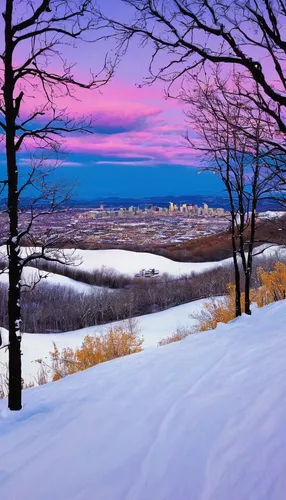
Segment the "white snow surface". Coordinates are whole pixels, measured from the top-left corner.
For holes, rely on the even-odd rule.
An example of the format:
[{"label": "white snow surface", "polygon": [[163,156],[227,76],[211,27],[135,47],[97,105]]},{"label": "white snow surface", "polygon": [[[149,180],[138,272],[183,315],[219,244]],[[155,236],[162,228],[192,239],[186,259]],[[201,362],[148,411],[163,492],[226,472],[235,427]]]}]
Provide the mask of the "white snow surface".
[{"label": "white snow surface", "polygon": [[252,317],[244,317],[226,325],[221,325],[214,331],[194,335],[180,342],[108,362],[55,383],[24,391],[24,410],[14,413],[6,410],[7,400],[0,401],[0,500],[49,500],[54,499],[95,500],[284,500],[286,488],[286,439],[285,426],[286,404],[286,335],[285,331],[286,315],[285,300],[255,311]]},{"label": "white snow surface", "polygon": [[[102,269],[112,269],[122,274],[133,275],[143,269],[147,269],[154,268],[159,270],[160,274],[167,273],[173,276],[179,276],[185,274],[189,274],[193,272],[198,273],[222,266],[232,264],[232,258],[224,259],[220,261],[204,262],[200,263],[192,262],[177,262],[165,257],[149,253],[128,251],[126,250],[110,249],[112,250],[75,250],[74,253],[81,262],[80,267],[87,270]],[[285,247],[273,244],[264,244],[254,249],[254,257],[256,253],[260,259],[261,255],[267,257],[274,256],[278,258],[286,257],[286,252]]]},{"label": "white snow surface", "polygon": [[[129,275],[133,276],[142,269],[150,269],[154,268],[159,270],[160,274],[167,273],[173,276],[179,276],[184,274],[199,273],[222,266],[232,264],[232,258],[224,259],[220,261],[204,262],[200,263],[192,262],[177,262],[165,257],[145,252],[137,252],[126,250],[113,249],[103,250],[90,250],[72,249],[62,250],[49,249],[51,256],[59,255],[62,260],[72,261],[76,266],[88,271],[97,270],[113,270],[120,274]],[[286,250],[284,246],[267,243],[255,248],[254,255],[257,254],[259,259],[262,256],[267,257],[274,256],[277,258],[286,258]],[[40,248],[24,247],[21,250],[23,256],[28,256],[35,252],[39,252]],[[2,246],[0,249],[0,254],[4,259],[6,254],[6,248]]]},{"label": "white snow surface", "polygon": [[[25,383],[35,382],[40,371],[40,364],[35,361],[41,359],[48,365],[51,365],[50,354],[53,349],[53,343],[54,341],[59,349],[70,347],[74,349],[81,345],[86,335],[95,333],[98,334],[103,334],[109,330],[111,326],[118,325],[125,326],[125,321],[119,321],[117,322],[94,326],[74,331],[55,334],[34,334],[24,333],[22,340],[22,372]],[[198,322],[195,318],[189,316],[198,314],[201,310],[202,306],[209,298],[196,301],[177,306],[161,312],[136,317],[139,336],[144,338],[143,348],[155,347],[160,340],[173,334],[180,327],[191,328]],[[0,349],[0,373],[2,364],[8,363],[8,353],[4,349]],[[3,343],[8,343],[8,331],[1,327],[1,334],[3,338]],[[51,371],[47,369],[48,375],[52,378]]]},{"label": "white snow surface", "polygon": [[[154,268],[159,270],[161,274],[166,273],[176,276],[183,274],[189,274],[193,272],[201,272],[208,269],[219,267],[223,261],[219,262],[196,263],[190,262],[175,262],[165,257],[149,253],[128,251],[126,250],[110,249],[112,250],[77,250],[76,253],[82,261],[80,266],[86,270],[101,269],[113,269],[122,274],[131,274],[133,275],[143,269],[147,269]],[[230,259],[225,259],[230,261]]]},{"label": "white snow surface", "polygon": [[[188,262],[175,262],[168,258],[161,256],[145,252],[137,252],[126,250],[111,249],[105,250],[86,250],[76,249],[58,250],[50,249],[52,257],[57,251],[62,260],[66,259],[82,269],[89,271],[96,270],[113,270],[121,274],[129,275],[133,275],[143,269],[147,269],[154,268],[159,270],[161,274],[166,273],[176,276],[184,274],[189,274],[193,272],[201,272],[207,269],[218,267],[226,263],[231,263],[231,259],[227,259],[217,262],[198,263]],[[40,248],[24,247],[20,251],[23,257],[39,252]],[[6,248],[2,246],[0,249],[0,254],[4,259],[6,255]]]},{"label": "white snow surface", "polygon": [[[33,284],[38,283],[41,278],[41,282],[46,282],[51,285],[57,286],[58,285],[67,287],[72,288],[76,291],[82,293],[88,293],[94,290],[102,290],[101,287],[92,286],[82,282],[76,281],[65,276],[53,273],[47,273],[34,268],[29,266],[25,266],[23,270],[22,275],[22,281],[29,286],[33,286]],[[0,275],[0,283],[8,284],[8,273],[6,272]]]},{"label": "white snow surface", "polygon": [[273,219],[285,217],[286,216],[286,212],[285,210],[281,210],[279,211],[270,211],[262,212],[258,214],[259,218],[269,219]]}]

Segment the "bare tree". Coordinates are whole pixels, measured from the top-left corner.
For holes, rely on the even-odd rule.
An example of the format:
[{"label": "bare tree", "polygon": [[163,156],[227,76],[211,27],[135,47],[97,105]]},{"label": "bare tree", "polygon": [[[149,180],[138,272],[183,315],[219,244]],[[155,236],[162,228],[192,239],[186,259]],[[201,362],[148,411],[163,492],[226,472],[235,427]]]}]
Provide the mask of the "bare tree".
[{"label": "bare tree", "polygon": [[[227,81],[221,79],[217,71],[213,77],[204,82],[196,77],[193,81],[192,89],[184,94],[184,101],[190,105],[190,110],[186,113],[193,130],[197,132],[197,137],[193,140],[187,135],[187,139],[191,146],[201,152],[206,169],[218,174],[224,185],[229,199],[231,218],[232,253],[234,268],[236,293],[235,298],[235,308],[237,316],[241,315],[241,281],[240,258],[244,277],[245,312],[251,315],[250,302],[250,290],[253,262],[256,228],[257,210],[259,201],[266,197],[272,197],[280,183],[280,179],[277,175],[277,159],[275,141],[277,136],[274,121],[265,113],[255,106],[249,106],[249,100],[243,96],[241,89],[241,78],[235,74],[229,75]],[[256,88],[252,88],[251,93],[258,98]]]},{"label": "bare tree", "polygon": [[208,65],[221,63],[235,65],[241,71],[245,71],[250,80],[255,81],[258,85],[259,99],[245,88],[245,95],[258,107],[269,114],[276,122],[281,131],[286,132],[286,119],[285,115],[286,99],[286,77],[285,73],[286,43],[285,36],[286,8],[284,0],[214,0],[122,0],[134,15],[131,23],[108,17],[104,12],[98,13],[104,37],[115,36],[119,47],[125,51],[133,37],[138,37],[144,47],[150,41],[154,49],[150,64],[150,82],[160,78],[167,83],[168,94],[175,92],[179,85],[174,85],[192,73],[207,69]]},{"label": "bare tree", "polygon": [[28,235],[37,215],[35,208],[36,203],[31,208],[31,219],[25,229],[19,228],[19,207],[21,195],[26,187],[32,186],[34,197],[51,201],[47,212],[55,210],[64,197],[58,197],[58,190],[50,186],[47,180],[47,171],[32,167],[28,177],[20,185],[19,169],[19,155],[28,149],[40,152],[36,161],[48,160],[43,151],[53,152],[57,158],[65,134],[85,130],[84,121],[68,116],[66,110],[59,107],[58,98],[71,98],[75,88],[94,89],[106,84],[112,75],[114,66],[106,57],[99,75],[90,74],[90,80],[85,82],[77,78],[74,65],[65,58],[66,46],[74,47],[77,42],[92,41],[92,34],[97,28],[97,22],[94,16],[95,8],[95,0],[49,0],[27,1],[5,0],[4,23],[4,50],[0,56],[3,64],[3,76],[1,80],[0,103],[0,126],[5,137],[7,165],[7,178],[2,181],[2,185],[7,188],[8,198],[9,236],[7,242],[9,269],[8,313],[9,317],[9,390],[8,405],[11,410],[21,410],[21,334],[20,330],[21,314],[20,296],[21,292],[21,276],[24,266],[38,258],[56,259],[63,261],[60,255],[45,255],[45,249],[51,242],[47,240],[41,251],[23,255],[20,248],[21,240]]}]

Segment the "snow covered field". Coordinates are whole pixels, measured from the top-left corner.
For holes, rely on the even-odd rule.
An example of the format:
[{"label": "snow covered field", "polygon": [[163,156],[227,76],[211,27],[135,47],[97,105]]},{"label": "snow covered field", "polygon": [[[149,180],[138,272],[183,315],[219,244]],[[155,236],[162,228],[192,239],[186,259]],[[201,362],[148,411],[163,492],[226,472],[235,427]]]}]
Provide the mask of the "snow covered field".
[{"label": "snow covered field", "polygon": [[[232,263],[232,259],[230,258],[219,261],[198,263],[192,262],[177,262],[165,257],[149,253],[128,251],[126,250],[110,249],[112,250],[73,250],[73,257],[80,268],[90,271],[94,270],[111,269],[121,274],[132,276],[142,269],[147,269],[154,268],[159,270],[160,274],[167,273],[173,276],[179,276],[183,274],[189,274],[193,272],[198,273]],[[254,250],[261,256],[269,256],[286,257],[286,252],[285,248],[277,245],[264,244]],[[264,249],[263,253],[260,252]]]},{"label": "snow covered field", "polygon": [[123,250],[119,250],[77,250],[76,253],[82,260],[81,267],[88,270],[107,268],[113,269],[122,274],[133,275],[143,269],[147,269],[154,268],[159,270],[161,274],[166,273],[176,276],[183,274],[189,274],[193,272],[201,272],[205,270],[217,267],[223,263],[221,262],[198,263],[180,262],[175,262],[165,257],[148,253]]},{"label": "snow covered field", "polygon": [[[103,288],[99,287],[93,286],[80,282],[74,280],[62,275],[40,271],[32,267],[28,266],[23,269],[22,278],[23,282],[30,286],[39,281],[40,276],[45,277],[44,281],[51,285],[59,285],[73,288],[75,291],[82,293],[88,293],[93,290],[100,290]],[[8,275],[6,272],[0,275],[0,283],[8,284]]]},{"label": "snow covered field", "polygon": [[[152,268],[158,269],[161,273],[168,273],[175,276],[183,274],[189,274],[194,271],[199,272],[212,268],[217,267],[223,263],[227,263],[230,259],[219,262],[200,263],[176,262],[165,257],[148,253],[114,249],[108,250],[89,250],[71,249],[66,251],[62,250],[61,252],[65,252],[79,267],[86,270],[105,269],[112,269],[121,274],[132,275],[132,276],[143,268],[147,269]],[[39,248],[30,248],[26,247],[22,249],[22,256],[29,255],[34,252],[38,252]],[[0,248],[0,253],[5,259],[6,249],[4,246]],[[51,249],[51,252],[56,251]]]},{"label": "snow covered field", "polygon": [[[175,262],[165,257],[149,253],[128,251],[115,249],[107,250],[77,250],[73,249],[60,252],[66,252],[76,263],[78,267],[90,271],[94,270],[111,269],[121,274],[129,275],[133,276],[142,269],[147,269],[154,268],[159,270],[160,274],[167,273],[173,276],[178,276],[194,272],[198,273],[232,263],[232,259],[230,258],[215,262],[205,262],[201,263],[189,262]],[[273,256],[282,258],[286,258],[286,248],[281,246],[268,244],[264,244],[254,250],[258,255],[258,259],[262,256],[268,257]],[[26,255],[39,249],[35,249],[23,248],[23,254]],[[0,247],[0,254],[2,251],[3,257],[6,251],[5,247]],[[263,253],[260,252],[264,249]]]},{"label": "snow covered field", "polygon": [[[61,349],[65,347],[70,347],[74,349],[80,346],[86,334],[99,333],[107,332],[111,325],[124,325],[124,320],[119,322],[96,326],[91,327],[71,332],[59,334],[30,334],[26,333],[23,335],[22,346],[23,355],[22,360],[23,377],[26,383],[31,381],[35,383],[35,378],[40,369],[40,365],[34,361],[40,359],[44,359],[48,365],[50,361],[49,353],[53,350],[53,341]],[[202,299],[197,301],[185,304],[156,313],[138,317],[138,327],[140,334],[144,339],[143,348],[155,347],[161,339],[171,335],[181,326],[190,328],[197,323],[195,319],[189,316],[199,312],[206,299]],[[3,348],[0,352],[0,363],[6,363],[8,359],[7,353]],[[8,335],[7,330],[1,329],[2,333],[3,339],[7,339]]]},{"label": "snow covered field", "polygon": [[6,411],[7,401],[0,401],[0,500],[43,500],[60,499],[83,500],[91,499],[102,500],[284,500],[286,488],[286,439],[285,426],[286,404],[286,336],[285,332],[286,314],[285,300],[255,311],[252,317],[244,317],[227,325],[220,325],[216,330],[192,336],[181,342],[108,362],[55,383],[24,392],[24,409],[17,414]]},{"label": "snow covered field", "polygon": [[260,212],[259,214],[259,218],[262,219],[272,219],[281,218],[286,216],[286,211],[281,210],[279,211],[272,211]]},{"label": "snow covered field", "polygon": [[[133,275],[141,269],[147,269],[154,268],[159,270],[161,274],[166,273],[175,276],[179,276],[183,274],[189,274],[193,272],[198,273],[224,265],[232,264],[232,259],[230,258],[215,262],[205,262],[201,263],[189,262],[177,262],[165,257],[149,253],[128,251],[126,250],[110,249],[112,250],[74,250],[74,255],[80,263],[79,267],[87,270],[102,269],[112,269],[121,274]],[[276,245],[264,244],[257,248],[254,253],[258,253],[260,259],[260,256],[268,256],[286,257],[286,248]],[[263,253],[260,252],[264,249]]]},{"label": "snow covered field", "polygon": [[[113,269],[122,274],[133,275],[143,268],[147,269],[152,268],[158,269],[161,273],[167,273],[174,276],[179,276],[183,274],[189,274],[193,272],[198,273],[232,263],[232,259],[230,258],[215,262],[193,263],[195,262],[176,262],[162,256],[146,253],[113,249],[115,250],[76,250],[76,254],[82,262],[80,267],[89,270],[107,268]],[[259,254],[258,258],[264,256],[286,257],[286,248],[276,245],[264,244],[255,249],[254,254],[257,253]]]}]

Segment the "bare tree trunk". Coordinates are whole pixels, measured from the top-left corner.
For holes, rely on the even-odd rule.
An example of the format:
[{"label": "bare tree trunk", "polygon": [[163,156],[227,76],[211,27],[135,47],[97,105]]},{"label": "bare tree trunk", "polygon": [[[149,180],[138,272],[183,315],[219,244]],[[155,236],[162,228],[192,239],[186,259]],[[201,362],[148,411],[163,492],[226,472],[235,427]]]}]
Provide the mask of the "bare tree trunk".
[{"label": "bare tree trunk", "polygon": [[[237,256],[236,230],[236,214],[232,190],[230,180],[230,162],[229,151],[227,151],[227,160],[226,177],[222,176],[225,185],[227,189],[228,194],[231,207],[231,230],[232,250],[232,254],[234,267],[235,283],[235,317],[241,316],[242,312],[241,307],[241,295],[240,272]],[[229,129],[227,125],[227,135],[229,138]]]},{"label": "bare tree trunk", "polygon": [[[253,266],[253,251],[255,234],[256,224],[255,215],[256,217],[256,207],[257,201],[255,196],[252,208],[251,216],[250,239],[249,237],[248,252],[247,265],[245,275],[245,313],[251,315],[251,311],[250,306],[251,305],[250,292],[251,279]],[[255,175],[254,188],[256,190],[256,177]]]},{"label": "bare tree trunk", "polygon": [[[86,82],[74,78],[72,71],[74,65],[64,60],[58,48],[64,44],[63,39],[75,41],[90,41],[90,37],[85,36],[87,31],[93,31],[97,26],[97,21],[93,13],[95,9],[95,0],[78,0],[59,2],[55,0],[40,0],[36,2],[22,2],[27,7],[20,16],[18,10],[18,2],[14,0],[5,0],[5,10],[2,14],[5,28],[5,45],[0,57],[4,65],[4,79],[0,75],[0,129],[4,132],[6,143],[7,179],[0,182],[8,192],[9,236],[7,240],[7,248],[9,264],[8,318],[9,334],[9,388],[8,405],[11,410],[20,410],[22,382],[21,371],[21,336],[20,332],[21,316],[20,298],[22,269],[27,265],[40,259],[53,260],[63,264],[68,262],[64,254],[60,257],[49,249],[54,248],[57,238],[47,236],[39,246],[40,250],[35,250],[23,259],[20,255],[20,248],[22,239],[30,235],[30,242],[34,243],[32,232],[33,223],[39,216],[54,213],[70,196],[63,195],[59,184],[51,186],[47,179],[48,174],[54,170],[53,162],[58,160],[61,146],[64,142],[65,132],[91,132],[89,121],[69,119],[64,109],[58,109],[54,85],[61,89],[58,94],[69,96],[71,88],[94,89],[106,84],[111,77],[117,62],[117,58],[110,62],[105,59],[99,78],[93,76]],[[36,146],[38,155],[31,154],[30,170],[25,181],[19,185],[17,162],[17,155],[22,148],[28,148],[27,143],[29,139],[31,152]],[[31,185],[38,192],[31,204],[29,217],[19,231],[18,213],[21,194]],[[31,105],[28,115],[22,113],[21,107],[24,94],[29,101],[31,97],[26,89],[31,84],[43,98],[42,104]],[[35,204],[41,200],[49,201],[49,209],[37,213]],[[57,70],[50,73],[47,69],[49,57]],[[46,160],[51,160],[51,167],[42,169]],[[15,51],[22,56],[22,62],[16,61]],[[41,115],[41,126],[37,121]]]},{"label": "bare tree trunk", "polygon": [[21,401],[21,387],[22,383],[21,372],[21,347],[20,324],[21,319],[20,308],[20,289],[21,267],[19,257],[18,236],[18,173],[16,161],[15,134],[16,136],[15,122],[16,116],[13,99],[14,83],[12,63],[13,50],[12,27],[12,18],[13,0],[6,0],[5,23],[5,79],[4,92],[6,123],[6,148],[8,188],[9,238],[7,244],[9,263],[9,282],[8,303],[9,325],[9,390],[8,405],[11,410],[20,410],[22,406]]},{"label": "bare tree trunk", "polygon": [[235,315],[236,317],[241,316],[242,311],[241,310],[241,297],[240,276],[240,272],[237,257],[237,252],[235,239],[235,235],[236,234],[232,233],[232,254],[234,266],[235,284]]},{"label": "bare tree trunk", "polygon": [[[251,279],[253,263],[253,242],[250,241],[248,247],[248,251],[247,266],[245,274],[245,313],[249,315],[251,315],[251,311],[250,307],[251,303],[250,296],[250,291]],[[252,228],[251,231],[252,233]]]},{"label": "bare tree trunk", "polygon": [[251,315],[251,311],[250,307],[251,303],[250,294],[251,279],[253,267],[253,252],[256,229],[256,212],[259,195],[258,196],[259,188],[260,162],[260,132],[263,126],[260,121],[261,117],[259,116],[257,120],[255,136],[256,140],[255,149],[255,166],[253,170],[252,192],[252,196],[250,224],[250,234],[248,248],[248,253],[246,270],[245,275],[245,313]]}]

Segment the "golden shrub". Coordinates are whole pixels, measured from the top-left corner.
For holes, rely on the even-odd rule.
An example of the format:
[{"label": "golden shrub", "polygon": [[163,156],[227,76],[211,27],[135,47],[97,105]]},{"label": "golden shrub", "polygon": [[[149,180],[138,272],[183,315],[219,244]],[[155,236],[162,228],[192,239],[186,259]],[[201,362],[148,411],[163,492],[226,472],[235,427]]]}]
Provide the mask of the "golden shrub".
[{"label": "golden shrub", "polygon": [[[286,264],[278,261],[274,265],[273,271],[264,271],[261,267],[257,270],[261,285],[258,289],[252,289],[250,293],[251,302],[255,302],[258,307],[262,307],[273,302],[284,299],[286,298]],[[228,285],[228,293],[226,297],[221,300],[210,300],[204,305],[199,315],[193,316],[198,322],[194,331],[203,331],[215,329],[220,322],[227,323],[235,318],[235,285],[232,283]],[[241,307],[243,313],[244,311],[244,292],[241,295]]]},{"label": "golden shrub", "polygon": [[[211,299],[204,304],[201,311],[198,315],[192,315],[198,322],[193,331],[205,331],[215,329],[219,323],[227,323],[235,318],[235,287],[233,283],[227,285],[228,294],[224,298],[220,299]],[[241,305],[243,310],[244,297],[244,293],[241,296]]]},{"label": "golden shrub", "polygon": [[123,327],[117,326],[110,328],[106,334],[98,335],[87,335],[84,339],[81,347],[75,350],[69,348],[65,348],[60,352],[55,343],[54,350],[50,353],[52,361],[52,366],[54,374],[53,379],[55,381],[66,376],[86,369],[106,361],[141,351],[142,347],[143,339],[139,337],[137,333],[133,331],[125,331]]},{"label": "golden shrub", "polygon": [[284,299],[286,298],[286,264],[282,262],[277,261],[274,265],[273,271],[265,271],[261,268],[258,269],[258,274],[260,279],[261,285],[259,289],[252,291],[252,299],[257,303],[258,307],[262,307],[273,302]]}]

